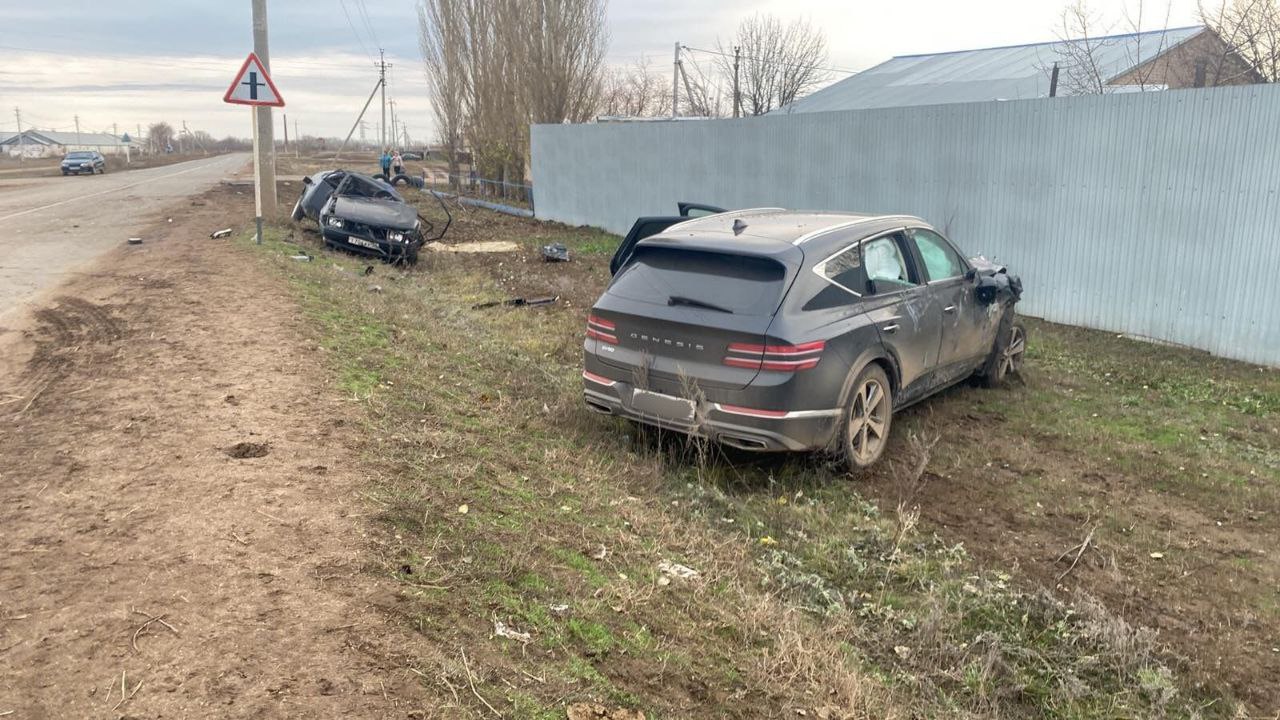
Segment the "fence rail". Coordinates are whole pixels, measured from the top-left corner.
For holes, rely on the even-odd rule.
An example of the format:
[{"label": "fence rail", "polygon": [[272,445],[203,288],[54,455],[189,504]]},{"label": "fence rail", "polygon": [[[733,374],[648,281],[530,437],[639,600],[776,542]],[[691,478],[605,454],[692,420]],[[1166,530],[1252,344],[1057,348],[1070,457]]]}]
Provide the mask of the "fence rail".
[{"label": "fence rail", "polygon": [[436,190],[446,191],[483,200],[496,201],[529,209],[533,209],[533,185],[486,178],[477,175],[460,173],[456,174],[437,170],[425,170],[424,175],[426,187]]},{"label": "fence rail", "polygon": [[799,114],[698,122],[534,126],[532,134],[532,171],[539,190],[537,217],[625,232],[637,216],[673,213],[677,201],[699,201],[727,207],[775,206],[915,214],[944,229],[968,252],[998,258],[1025,280],[1024,312],[1051,320],[1172,342],[1247,361],[1280,365],[1280,85],[1257,85],[1133,94]]}]

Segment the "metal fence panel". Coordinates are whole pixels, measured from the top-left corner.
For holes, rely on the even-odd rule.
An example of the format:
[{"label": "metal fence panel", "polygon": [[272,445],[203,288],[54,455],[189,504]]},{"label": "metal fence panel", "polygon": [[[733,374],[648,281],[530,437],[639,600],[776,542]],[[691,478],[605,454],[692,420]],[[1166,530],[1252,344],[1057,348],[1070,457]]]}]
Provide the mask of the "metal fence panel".
[{"label": "metal fence panel", "polygon": [[811,113],[730,120],[534,126],[532,164],[540,218],[625,233],[637,216],[674,213],[677,200],[697,201],[728,207],[773,206],[916,214],[944,229],[967,252],[1000,259],[1022,276],[1026,289],[1023,312],[1047,319],[1183,344],[1249,362],[1280,363],[1280,85],[1251,86],[1022,101]]}]

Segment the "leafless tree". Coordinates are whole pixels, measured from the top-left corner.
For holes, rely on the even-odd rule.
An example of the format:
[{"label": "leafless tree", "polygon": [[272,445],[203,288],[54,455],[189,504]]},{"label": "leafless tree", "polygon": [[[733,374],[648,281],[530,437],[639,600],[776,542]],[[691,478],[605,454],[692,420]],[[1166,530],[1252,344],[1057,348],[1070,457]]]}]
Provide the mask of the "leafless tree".
[{"label": "leafless tree", "polygon": [[827,44],[824,32],[803,19],[797,19],[785,25],[776,15],[757,14],[742,21],[729,43],[718,41],[719,54],[716,61],[721,74],[731,88],[734,72],[734,47],[739,48],[739,85],[743,114],[760,115],[790,103],[824,83],[830,74],[823,68],[827,61]]},{"label": "leafless tree", "polygon": [[1106,90],[1106,83],[1110,75],[1101,65],[1101,54],[1113,41],[1106,37],[1110,32],[1110,27],[1104,27],[1100,17],[1092,11],[1085,0],[1074,0],[1062,10],[1058,34],[1060,42],[1057,48],[1059,71],[1059,93],[1069,95],[1103,94]]},{"label": "leafless tree", "polygon": [[551,123],[588,120],[596,114],[601,100],[603,65],[608,39],[605,27],[605,0],[419,0],[420,45],[442,141],[453,158],[463,142],[471,147],[473,167],[484,177],[522,182],[528,149],[528,129],[530,122]]},{"label": "leafless tree", "polygon": [[[1119,73],[1128,71],[1125,84],[1146,90],[1156,67],[1151,61],[1167,51],[1167,33],[1170,9],[1167,4],[1162,26],[1152,28],[1147,25],[1150,15],[1143,0],[1124,4],[1122,29],[1132,39],[1118,39],[1112,36],[1116,26],[1104,22],[1101,15],[1095,12],[1086,0],[1073,0],[1062,11],[1058,33],[1060,42],[1056,47],[1059,70],[1059,94],[1072,95],[1102,94],[1114,90],[1108,83]],[[1117,45],[1123,45],[1124,68],[1106,59]],[[1155,30],[1159,33],[1149,37]],[[1048,73],[1052,68],[1043,68]]]},{"label": "leafless tree", "polygon": [[151,124],[148,128],[148,142],[151,148],[152,152],[164,152],[173,142],[175,138],[175,132],[172,126],[166,122],[163,121]]},{"label": "leafless tree", "polygon": [[595,115],[601,99],[603,62],[609,40],[607,29],[605,0],[534,0],[518,4],[524,10],[518,31],[525,39],[523,65],[520,69],[524,77],[522,86],[531,121],[537,123],[584,122]]},{"label": "leafless tree", "polygon": [[1199,9],[1201,18],[1243,61],[1247,63],[1267,82],[1280,82],[1280,2],[1276,0],[1223,0],[1217,7],[1206,8],[1202,3]]},{"label": "leafless tree", "polygon": [[670,78],[654,72],[648,59],[642,57],[630,66],[611,68],[604,76],[604,88],[599,112],[603,115],[621,117],[662,117],[670,114]]},{"label": "leafless tree", "polygon": [[449,174],[455,178],[459,173],[458,158],[463,146],[464,125],[466,117],[466,101],[469,79],[465,56],[466,40],[464,11],[466,3],[462,0],[437,0],[418,4],[419,45],[424,61],[432,106],[440,142],[446,154]]}]

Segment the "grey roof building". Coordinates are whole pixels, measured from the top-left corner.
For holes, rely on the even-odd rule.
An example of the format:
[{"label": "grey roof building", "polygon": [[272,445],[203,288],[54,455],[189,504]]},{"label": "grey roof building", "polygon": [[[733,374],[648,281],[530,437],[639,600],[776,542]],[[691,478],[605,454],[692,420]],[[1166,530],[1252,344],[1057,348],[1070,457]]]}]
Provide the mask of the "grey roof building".
[{"label": "grey roof building", "polygon": [[[1037,98],[1049,97],[1053,65],[1058,63],[1060,76],[1057,95],[1250,83],[1263,81],[1257,72],[1231,50],[1213,31],[1201,25],[1182,28],[1093,38],[930,54],[897,56],[800,99],[774,113],[791,113]],[[1091,62],[1081,61],[1086,49]]]}]

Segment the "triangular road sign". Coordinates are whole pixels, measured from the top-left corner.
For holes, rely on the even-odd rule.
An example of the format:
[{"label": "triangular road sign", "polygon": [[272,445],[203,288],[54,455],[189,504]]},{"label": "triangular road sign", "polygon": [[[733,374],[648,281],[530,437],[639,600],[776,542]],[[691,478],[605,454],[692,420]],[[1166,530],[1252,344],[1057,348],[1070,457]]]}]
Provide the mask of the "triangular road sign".
[{"label": "triangular road sign", "polygon": [[224,96],[224,102],[254,106],[284,106],[284,101],[255,53],[250,53]]}]

